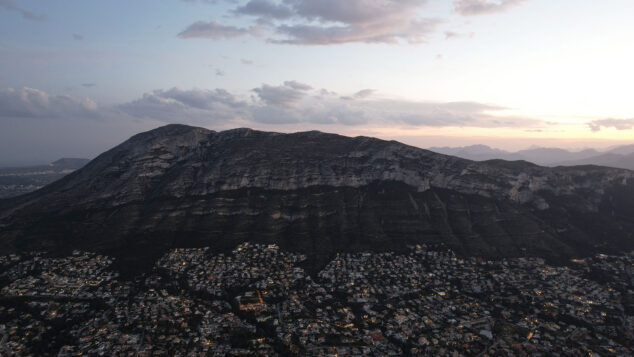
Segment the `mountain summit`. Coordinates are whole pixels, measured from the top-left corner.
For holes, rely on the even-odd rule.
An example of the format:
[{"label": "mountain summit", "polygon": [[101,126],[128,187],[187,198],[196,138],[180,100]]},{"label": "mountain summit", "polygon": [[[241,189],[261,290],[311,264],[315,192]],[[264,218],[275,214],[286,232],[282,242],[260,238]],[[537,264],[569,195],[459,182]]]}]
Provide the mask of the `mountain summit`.
[{"label": "mountain summit", "polygon": [[634,171],[587,166],[547,168],[521,161],[497,161],[475,162],[435,153],[396,142],[364,137],[353,138],[313,131],[285,134],[239,129],[218,132],[182,125],[169,125],[135,136],[99,156],[81,169],[38,191],[0,202],[0,240],[2,253],[24,250],[41,250],[60,253],[75,249],[103,252],[119,257],[124,266],[132,267],[150,262],[168,249],[176,247],[209,246],[219,250],[231,248],[244,241],[275,243],[286,249],[304,252],[316,262],[325,261],[333,252],[367,250],[403,250],[408,244],[441,243],[464,255],[499,256],[535,255],[556,260],[602,251],[611,252],[634,248]]}]

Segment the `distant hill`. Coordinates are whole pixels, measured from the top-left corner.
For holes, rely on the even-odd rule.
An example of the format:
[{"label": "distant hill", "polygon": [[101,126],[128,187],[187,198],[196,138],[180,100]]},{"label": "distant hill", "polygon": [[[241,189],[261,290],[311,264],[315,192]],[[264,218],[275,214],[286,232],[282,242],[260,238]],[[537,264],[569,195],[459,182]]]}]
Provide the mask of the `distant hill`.
[{"label": "distant hill", "polygon": [[625,155],[634,154],[634,144],[630,145],[622,146],[620,146],[612,149],[608,151],[610,153],[622,155]]},{"label": "distant hill", "polygon": [[617,154],[612,152],[608,152],[603,154],[584,159],[569,161],[563,161],[558,164],[564,166],[589,165],[594,165],[628,169],[630,170],[634,170],[634,153],[628,154],[629,155]]},{"label": "distant hill", "polygon": [[634,145],[622,146],[614,148],[607,152],[603,152],[593,149],[587,149],[580,151],[570,151],[558,148],[532,148],[515,152],[511,152],[494,148],[484,145],[473,145],[464,147],[433,147],[428,149],[432,151],[476,161],[482,161],[498,159],[507,160],[522,160],[545,166],[559,166],[592,165],[604,166],[634,170],[631,154],[634,154]]},{"label": "distant hill", "polygon": [[0,255],[21,250],[65,253],[76,249],[100,252],[116,257],[123,267],[150,266],[168,250],[179,247],[209,247],[216,251],[226,251],[245,241],[279,245],[283,249],[305,253],[309,258],[306,264],[315,267],[330,260],[335,253],[372,250],[407,251],[407,245],[441,243],[462,255],[497,257],[538,256],[562,262],[572,257],[604,252],[622,252],[634,248],[634,171],[591,166],[547,168],[524,161],[472,161],[435,153],[396,142],[366,137],[348,137],[314,131],[286,134],[237,129],[219,132],[181,125],[170,125],[137,135],[104,153],[79,170],[33,193],[0,201]]},{"label": "distant hill", "polygon": [[458,157],[475,161],[483,161],[497,159],[507,160],[511,161],[518,160],[526,160],[526,158],[516,153],[513,153],[506,151],[489,147],[485,145],[470,145],[472,146],[458,147],[435,147],[429,148],[429,150],[447,155],[456,156]]},{"label": "distant hill", "polygon": [[12,167],[0,168],[0,199],[16,196],[34,191],[48,184],[57,180],[87,164],[91,160],[78,158],[63,158],[47,165],[43,165],[20,167]]}]

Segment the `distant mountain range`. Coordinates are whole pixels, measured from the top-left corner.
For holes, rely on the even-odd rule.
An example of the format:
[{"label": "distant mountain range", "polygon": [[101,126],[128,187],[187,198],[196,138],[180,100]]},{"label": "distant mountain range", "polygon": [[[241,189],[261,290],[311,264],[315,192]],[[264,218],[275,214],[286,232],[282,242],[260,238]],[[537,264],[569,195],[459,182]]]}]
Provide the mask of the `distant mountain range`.
[{"label": "distant mountain range", "polygon": [[372,250],[407,251],[407,245],[441,243],[462,255],[493,257],[539,256],[561,262],[599,252],[622,252],[634,249],[634,171],[593,166],[547,168],[522,161],[495,160],[476,162],[432,152],[397,142],[365,137],[348,137],[314,131],[286,134],[237,129],[219,132],[181,125],[170,125],[137,135],[104,153],[80,169],[35,192],[0,201],[0,255],[18,251],[42,251],[67,253],[75,249],[107,253],[127,269],[149,267],[168,250],[180,247],[209,247],[216,251],[227,251],[245,241],[279,245],[283,249],[308,254],[308,265],[315,268],[329,261],[335,253]]},{"label": "distant mountain range", "polygon": [[429,150],[439,153],[445,154],[476,161],[484,161],[488,160],[499,159],[511,161],[522,160],[545,166],[562,166],[593,165],[604,166],[634,170],[634,145],[621,146],[602,152],[592,149],[587,149],[580,151],[570,151],[558,148],[532,148],[515,152],[511,152],[493,148],[485,145],[473,145],[462,147],[431,147]]},{"label": "distant mountain range", "polygon": [[55,181],[87,164],[91,160],[78,158],[62,158],[50,164],[33,166],[0,168],[0,198],[7,198],[23,194],[34,191],[46,185]]}]

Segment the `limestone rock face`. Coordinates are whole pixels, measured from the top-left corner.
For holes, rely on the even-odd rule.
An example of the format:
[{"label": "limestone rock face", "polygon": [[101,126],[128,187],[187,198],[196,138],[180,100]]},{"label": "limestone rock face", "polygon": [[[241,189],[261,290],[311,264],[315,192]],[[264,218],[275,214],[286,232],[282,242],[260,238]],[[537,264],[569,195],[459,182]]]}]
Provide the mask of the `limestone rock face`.
[{"label": "limestone rock face", "polygon": [[443,243],[464,254],[491,256],[537,255],[556,259],[602,251],[634,248],[634,171],[591,166],[547,168],[520,161],[508,162],[499,160],[475,162],[434,153],[395,142],[363,137],[352,138],[317,132],[284,134],[238,129],[220,132],[180,125],[170,125],[135,136],[96,158],[82,169],[34,193],[0,202],[0,242],[4,251],[31,249],[54,251],[77,248],[102,251],[135,261],[150,259],[170,247],[203,245],[223,249],[245,240],[262,241],[305,252],[319,260],[340,250],[403,249],[408,244],[427,242]]}]

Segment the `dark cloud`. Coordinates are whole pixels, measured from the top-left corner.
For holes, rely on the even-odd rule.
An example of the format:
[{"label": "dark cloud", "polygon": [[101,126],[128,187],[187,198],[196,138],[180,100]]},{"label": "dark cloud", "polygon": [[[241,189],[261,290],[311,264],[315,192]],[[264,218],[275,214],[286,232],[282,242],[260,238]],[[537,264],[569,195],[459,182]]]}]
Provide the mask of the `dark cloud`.
[{"label": "dark cloud", "polygon": [[486,14],[497,13],[506,11],[513,7],[518,6],[528,1],[529,0],[454,0],[454,10],[459,14],[465,16],[485,15]]},{"label": "dark cloud", "polygon": [[218,76],[224,76],[226,73],[224,71],[217,69],[215,73],[217,77]]},{"label": "dark cloud", "polygon": [[9,88],[0,92],[0,117],[11,118],[53,118],[76,117],[93,117],[99,115],[97,104],[93,101],[89,99],[78,100],[68,96],[62,95],[51,95],[43,91],[37,89],[27,88],[17,89]]},{"label": "dark cloud", "polygon": [[184,39],[189,38],[206,38],[214,40],[230,39],[247,35],[251,33],[251,30],[249,29],[226,25],[224,25],[215,20],[210,22],[199,21],[191,25],[185,30],[178,34],[179,37]]},{"label": "dark cloud", "polygon": [[45,15],[38,14],[23,8],[16,5],[13,0],[0,0],[0,8],[4,8],[5,10],[12,11],[16,12],[21,14],[23,18],[30,20],[37,21],[42,21],[47,19]]},{"label": "dark cloud", "polygon": [[618,130],[630,130],[634,128],[634,118],[628,119],[614,119],[610,118],[608,119],[604,119],[596,120],[592,121],[587,124],[593,132],[597,132],[604,128],[614,128]]}]

